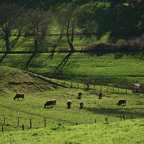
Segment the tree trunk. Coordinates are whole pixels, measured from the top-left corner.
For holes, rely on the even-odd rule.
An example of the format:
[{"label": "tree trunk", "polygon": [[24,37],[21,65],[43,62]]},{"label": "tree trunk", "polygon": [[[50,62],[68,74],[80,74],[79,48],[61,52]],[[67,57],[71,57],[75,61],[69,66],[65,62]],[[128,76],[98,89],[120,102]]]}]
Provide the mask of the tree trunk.
[{"label": "tree trunk", "polygon": [[74,48],[72,43],[74,42],[72,41],[70,42],[69,38],[69,34],[67,32],[67,36],[69,47],[70,45],[71,52],[74,52]]},{"label": "tree trunk", "polygon": [[34,52],[36,53],[38,49],[38,42],[36,38],[35,41],[35,51]]},{"label": "tree trunk", "polygon": [[5,52],[9,53],[10,52],[9,45],[9,36],[7,34],[5,38],[6,43],[6,47],[7,51]]},{"label": "tree trunk", "polygon": [[72,43],[69,43],[69,45],[72,53],[73,52],[75,51],[73,46]]}]

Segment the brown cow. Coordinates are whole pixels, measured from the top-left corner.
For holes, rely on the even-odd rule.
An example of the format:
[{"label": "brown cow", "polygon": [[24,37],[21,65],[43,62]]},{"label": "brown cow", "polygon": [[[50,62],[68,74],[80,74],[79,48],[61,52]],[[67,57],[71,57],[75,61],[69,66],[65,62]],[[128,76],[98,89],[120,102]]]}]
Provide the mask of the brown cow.
[{"label": "brown cow", "polygon": [[126,105],[126,100],[124,99],[122,99],[118,101],[118,106],[124,104]]},{"label": "brown cow", "polygon": [[23,101],[24,97],[24,94],[20,93],[18,94],[16,94],[14,98],[14,101],[17,97],[18,99],[19,101],[19,98],[22,98]]},{"label": "brown cow", "polygon": [[55,105],[56,103],[56,99],[52,100],[54,99],[48,101],[44,104],[44,108],[47,106],[51,105]]},{"label": "brown cow", "polygon": [[81,99],[82,95],[82,92],[79,92],[78,95],[78,99]]},{"label": "brown cow", "polygon": [[103,94],[104,93],[100,92],[99,92],[98,96],[99,94],[99,99],[101,99]]},{"label": "brown cow", "polygon": [[67,103],[68,108],[70,108],[72,102],[70,101],[72,100],[68,100]]},{"label": "brown cow", "polygon": [[57,104],[56,103],[56,99],[53,99],[53,105]]},{"label": "brown cow", "polygon": [[80,108],[83,108],[84,102],[80,102]]},{"label": "brown cow", "polygon": [[78,97],[81,97],[82,96],[82,92],[79,92],[78,95]]}]

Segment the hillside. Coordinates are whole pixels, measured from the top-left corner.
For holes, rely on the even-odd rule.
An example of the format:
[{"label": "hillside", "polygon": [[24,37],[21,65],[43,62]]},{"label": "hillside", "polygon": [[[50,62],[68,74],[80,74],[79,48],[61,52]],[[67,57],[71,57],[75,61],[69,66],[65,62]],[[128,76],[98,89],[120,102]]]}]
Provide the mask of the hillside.
[{"label": "hillside", "polygon": [[51,90],[56,90],[54,89],[58,86],[57,84],[53,84],[48,80],[47,80],[44,78],[29,72],[23,71],[22,71],[18,69],[7,67],[0,67],[0,82],[1,88],[0,86],[1,91],[9,93],[28,93],[39,92]]},{"label": "hillside", "polygon": [[53,53],[38,53],[33,56],[33,54],[32,53],[26,54],[0,54],[1,64],[1,65],[5,66],[14,67],[19,69],[31,71],[31,72],[36,73],[49,78],[53,78],[70,81],[82,83],[109,85],[133,85],[133,83],[137,83],[144,84],[143,65],[144,65],[143,58],[144,53],[141,51],[139,52],[124,52],[126,53],[120,52],[89,52],[61,53],[57,52]]}]

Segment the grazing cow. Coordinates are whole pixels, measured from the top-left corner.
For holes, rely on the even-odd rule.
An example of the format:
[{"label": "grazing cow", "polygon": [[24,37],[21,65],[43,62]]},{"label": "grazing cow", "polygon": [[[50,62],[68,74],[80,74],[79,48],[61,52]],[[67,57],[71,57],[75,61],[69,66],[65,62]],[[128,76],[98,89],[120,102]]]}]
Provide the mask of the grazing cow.
[{"label": "grazing cow", "polygon": [[24,94],[20,93],[18,94],[16,94],[14,98],[14,101],[17,97],[18,99],[19,101],[19,98],[22,98],[23,101],[24,97]]},{"label": "grazing cow", "polygon": [[82,96],[82,92],[79,92],[78,95],[78,97],[81,97]]},{"label": "grazing cow", "polygon": [[103,94],[104,93],[100,92],[99,92],[98,96],[99,94],[99,99],[101,99]]},{"label": "grazing cow", "polygon": [[56,99],[53,100],[53,105],[57,104],[56,103]]},{"label": "grazing cow", "polygon": [[124,104],[126,105],[126,100],[124,99],[122,99],[118,101],[118,106]]},{"label": "grazing cow", "polygon": [[72,102],[70,101],[72,100],[68,100],[67,103],[68,108],[70,108]]},{"label": "grazing cow", "polygon": [[52,105],[55,105],[56,103],[56,99],[52,100],[47,101],[44,105],[44,109],[46,106]]},{"label": "grazing cow", "polygon": [[80,108],[83,108],[84,102],[80,102]]}]

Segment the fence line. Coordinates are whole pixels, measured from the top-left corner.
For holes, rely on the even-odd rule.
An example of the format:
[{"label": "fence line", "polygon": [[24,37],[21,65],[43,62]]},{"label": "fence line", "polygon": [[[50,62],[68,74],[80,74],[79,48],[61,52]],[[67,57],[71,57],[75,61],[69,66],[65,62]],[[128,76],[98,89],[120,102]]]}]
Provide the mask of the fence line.
[{"label": "fence line", "polygon": [[[118,113],[121,115],[119,117],[121,122],[123,119],[125,122],[126,118],[126,115],[130,115],[130,117],[126,119],[134,119],[134,114]],[[9,125],[8,124],[6,125],[3,123],[1,127],[1,131],[4,132],[4,131],[8,131],[10,130],[6,130],[5,127]],[[30,126],[26,128],[28,129],[32,128],[32,119],[30,119]],[[21,130],[25,130],[25,126],[27,126],[23,124],[20,126],[18,127],[21,127]],[[104,124],[108,124],[110,121],[109,122],[108,117],[106,117],[105,120],[106,123],[102,123]],[[44,120],[44,127],[46,127],[46,118],[44,117],[43,116]],[[92,123],[88,123],[90,124],[97,123],[97,119],[94,119]],[[82,124],[84,123],[77,123],[77,122],[74,124],[72,125],[77,125]],[[61,123],[58,123],[58,126],[61,126]],[[37,124],[36,127],[34,124],[34,128],[36,128]],[[19,126],[17,124],[17,126],[15,128]],[[40,128],[42,128],[41,126]],[[18,118],[19,120],[19,117]]]},{"label": "fence line", "polygon": [[[118,88],[114,87],[113,87],[109,85],[101,85],[91,84],[79,82],[65,81],[67,80],[54,79],[53,77],[53,80],[50,76],[50,78],[47,78],[51,81],[49,82],[53,82],[57,84],[63,84],[61,85],[66,86],[66,82],[68,86],[68,82],[69,83],[69,87],[72,88],[76,88],[81,89],[79,88],[90,90],[96,90],[109,92],[116,93],[126,93],[126,94],[128,93],[132,93],[132,89],[122,88],[116,87]],[[96,88],[96,86],[98,86],[101,88]],[[81,87],[79,86],[82,85]],[[126,92],[122,92],[123,91],[124,91]],[[117,92],[116,90],[117,88]],[[119,91],[121,90],[121,91],[121,92]]]}]

